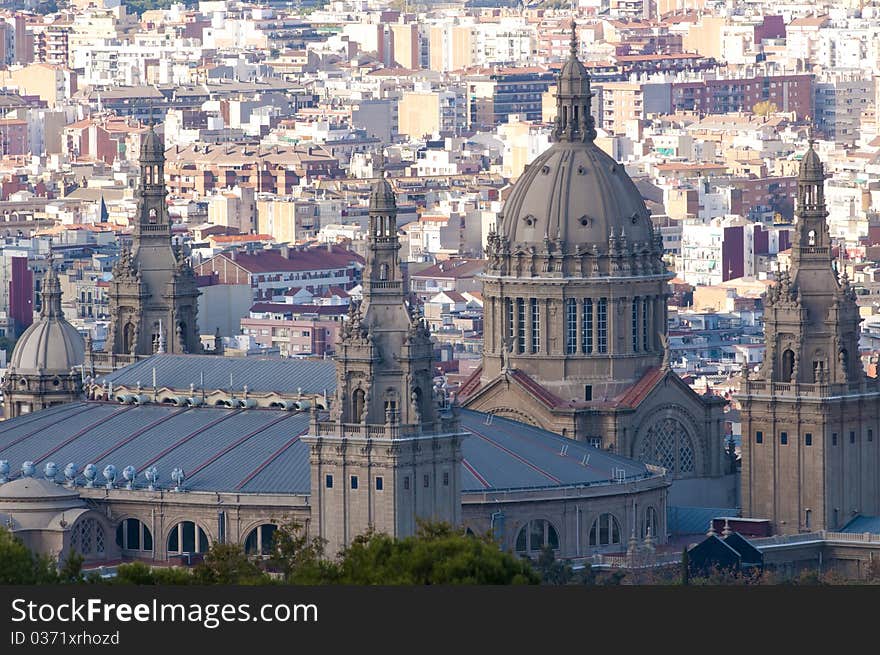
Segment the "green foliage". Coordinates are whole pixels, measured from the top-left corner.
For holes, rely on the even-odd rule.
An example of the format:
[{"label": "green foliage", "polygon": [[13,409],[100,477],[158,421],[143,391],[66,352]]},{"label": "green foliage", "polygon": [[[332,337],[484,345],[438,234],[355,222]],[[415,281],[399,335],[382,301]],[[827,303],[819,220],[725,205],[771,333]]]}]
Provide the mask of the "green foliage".
[{"label": "green foliage", "polygon": [[192,7],[198,4],[197,0],[124,0],[123,3],[126,7],[126,11],[130,14],[142,15],[144,11],[149,11],[159,9],[167,9],[173,4],[180,2],[188,7]]},{"label": "green foliage", "polygon": [[534,566],[541,579],[541,583],[547,585],[587,585],[595,583],[595,575],[590,564],[586,563],[583,569],[575,571],[571,565],[556,559],[554,550],[549,546],[544,546]]},{"label": "green foliage", "polygon": [[369,533],[356,538],[350,546],[342,551],[337,564],[340,574],[337,581],[344,584],[370,585],[488,584],[493,585],[522,584],[537,584],[541,579],[529,563],[500,550],[495,542],[489,537],[468,536],[446,524],[440,523],[421,523],[416,535],[398,540],[381,533]]},{"label": "green foliage", "polygon": [[117,575],[109,581],[113,584],[158,585],[182,585],[193,584],[195,580],[193,572],[188,569],[173,567],[161,567],[153,568],[142,562],[133,562],[120,565],[117,569]]},{"label": "green foliage", "polygon": [[333,563],[326,560],[324,556],[325,541],[317,537],[309,538],[302,524],[292,521],[282,525],[274,532],[272,540],[272,554],[269,561],[271,567],[281,574],[285,582],[292,584],[325,584],[333,581],[338,572]]},{"label": "green foliage", "polygon": [[84,578],[82,568],[84,561],[84,557],[71,548],[58,574],[59,581],[63,583],[80,583],[84,582]]},{"label": "green foliage", "polygon": [[18,537],[5,527],[0,527],[0,584],[45,584],[59,582],[55,561],[48,557],[34,554]]},{"label": "green foliage", "polygon": [[251,560],[246,555],[242,546],[235,544],[218,544],[212,546],[202,562],[197,565],[193,572],[193,581],[197,584],[244,585],[265,584],[268,580],[268,576]]}]

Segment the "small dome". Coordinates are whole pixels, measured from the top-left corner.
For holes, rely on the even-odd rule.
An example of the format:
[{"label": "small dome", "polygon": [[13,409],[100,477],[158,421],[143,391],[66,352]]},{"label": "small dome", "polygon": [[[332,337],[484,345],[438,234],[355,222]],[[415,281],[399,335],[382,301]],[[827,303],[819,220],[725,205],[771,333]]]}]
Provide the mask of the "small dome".
[{"label": "small dome", "polygon": [[385,212],[396,209],[396,204],[395,195],[389,182],[384,176],[383,170],[380,176],[374,184],[371,191],[370,198],[370,210]]},{"label": "small dome", "polygon": [[72,325],[62,318],[53,317],[39,320],[28,327],[16,343],[10,362],[10,372],[44,375],[49,374],[68,374],[72,368],[83,364],[85,350],[83,337]]},{"label": "small dome", "polygon": [[16,501],[26,501],[31,502],[56,500],[60,499],[68,501],[81,498],[76,490],[55,483],[45,478],[27,477],[22,477],[0,485],[0,503],[4,503]]},{"label": "small dome", "polygon": [[803,180],[824,180],[824,165],[812,146],[812,141],[808,148],[801,161],[799,173],[799,178]]},{"label": "small dome", "polygon": [[48,269],[43,281],[42,308],[40,319],[28,327],[17,341],[10,360],[9,371],[13,373],[34,375],[69,374],[72,368],[83,364],[85,355],[84,339],[72,325],[65,320],[61,306],[61,293],[60,286],[50,252]]},{"label": "small dome", "polygon": [[152,125],[142,139],[140,159],[142,160],[154,161],[160,159],[164,159],[165,148],[162,139],[155,131],[153,126]]},{"label": "small dome", "polygon": [[507,238],[514,250],[518,244],[540,245],[547,238],[553,240],[562,239],[565,251],[574,251],[576,245],[595,247],[601,254],[608,251],[610,236],[625,237],[629,243],[653,243],[654,235],[650,214],[637,188],[622,166],[591,141],[581,142],[557,142],[533,161],[517,181],[503,208],[503,216],[499,228],[500,235]]}]

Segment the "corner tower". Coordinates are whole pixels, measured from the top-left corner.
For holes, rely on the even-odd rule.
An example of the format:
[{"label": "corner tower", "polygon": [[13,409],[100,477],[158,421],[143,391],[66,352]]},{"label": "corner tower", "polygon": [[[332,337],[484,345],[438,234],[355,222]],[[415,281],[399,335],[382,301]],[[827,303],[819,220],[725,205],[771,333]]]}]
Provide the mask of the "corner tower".
[{"label": "corner tower", "polygon": [[320,422],[314,409],[309,435],[303,439],[311,448],[312,532],[327,540],[330,553],[350,544],[352,539],[371,528],[400,538],[415,533],[417,518],[446,521],[456,526],[460,521],[460,444],[463,437],[454,408],[441,403],[433,384],[433,347],[427,325],[407,303],[399,257],[395,196],[383,174],[376,182],[370,196],[368,243],[361,304],[352,304],[336,350],[337,388],[329,420]]},{"label": "corner tower", "polygon": [[854,291],[845,274],[839,276],[835,268],[824,197],[825,168],[814,150],[812,139],[800,165],[797,196],[797,218],[790,270],[782,273],[778,282],[764,296],[765,358],[757,375],[744,374],[741,394],[743,434],[742,453],[742,506],[745,516],[771,519],[777,533],[840,529],[857,514],[876,515],[880,510],[880,450],[880,391],[875,380],[866,378],[859,356],[859,312]]},{"label": "corner tower", "polygon": [[165,201],[164,165],[165,159],[163,142],[151,126],[143,139],[140,156],[140,183],[137,191],[138,205],[134,225],[132,248],[122,248],[119,260],[114,267],[109,296],[111,321],[106,349],[116,356],[127,356],[128,361],[164,350],[169,353],[197,353],[201,350],[197,321],[197,299],[199,293],[194,272],[182,251],[172,246],[170,221]]}]

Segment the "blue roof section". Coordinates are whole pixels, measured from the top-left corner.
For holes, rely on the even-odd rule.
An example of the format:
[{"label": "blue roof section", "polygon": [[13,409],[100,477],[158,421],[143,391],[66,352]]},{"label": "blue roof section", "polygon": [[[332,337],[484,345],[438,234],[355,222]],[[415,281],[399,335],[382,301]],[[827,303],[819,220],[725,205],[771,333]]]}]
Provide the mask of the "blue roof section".
[{"label": "blue roof section", "polygon": [[[0,459],[8,459],[14,476],[23,461],[34,461],[41,476],[44,462],[55,462],[61,472],[70,461],[78,465],[78,484],[85,484],[81,471],[87,463],[96,464],[99,474],[95,485],[105,484],[101,473],[107,464],[116,466],[121,485],[121,472],[127,465],[137,469],[136,488],[147,486],[143,471],[153,465],[159,470],[159,487],[169,488],[171,470],[180,466],[186,473],[185,487],[190,490],[251,493],[310,494],[309,448],[301,439],[309,427],[309,414],[270,409],[231,409],[212,407],[173,407],[165,404],[125,405],[92,401],[73,403],[0,423]],[[540,488],[575,485],[608,484],[621,474],[629,480],[652,476],[644,464],[590,447],[528,425],[467,410],[461,410],[462,428],[472,434],[463,440],[462,490],[467,491]]]},{"label": "blue roof section", "polygon": [[587,484],[594,484],[612,481],[620,474],[629,479],[651,475],[644,463],[591,447],[583,443],[516,421],[469,410],[461,410],[461,426],[473,435],[462,443],[463,456],[473,472],[466,465],[462,478],[462,488],[467,491],[479,491],[487,489],[473,473],[479,474],[495,489]]},{"label": "blue roof section", "polygon": [[707,534],[710,523],[714,518],[737,516],[740,508],[717,508],[695,507],[667,506],[667,526],[670,533],[674,535]]},{"label": "blue roof section", "polygon": [[839,531],[844,533],[859,534],[865,533],[880,534],[880,516],[858,516],[854,518],[843,528]]},{"label": "blue roof section", "polygon": [[222,357],[214,355],[187,355],[157,354],[107,375],[98,377],[97,381],[132,387],[140,383],[145,388],[152,388],[154,367],[157,386],[187,391],[191,385],[202,389],[202,374],[204,378],[204,388],[208,390],[222,389],[229,390],[231,385],[233,391],[241,392],[246,384],[249,392],[262,393],[277,392],[283,394],[294,394],[300,391],[305,394],[333,393],[336,383],[336,368],[333,360],[283,359],[244,357]]}]

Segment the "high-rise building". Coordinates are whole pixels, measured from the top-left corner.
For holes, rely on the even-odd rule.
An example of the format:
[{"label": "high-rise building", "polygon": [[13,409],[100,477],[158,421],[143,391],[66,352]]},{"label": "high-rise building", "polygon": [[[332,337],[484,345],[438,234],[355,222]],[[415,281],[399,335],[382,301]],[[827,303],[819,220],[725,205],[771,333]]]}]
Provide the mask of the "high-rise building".
[{"label": "high-rise building", "polygon": [[433,384],[433,347],[428,326],[407,303],[399,255],[395,197],[387,180],[382,175],[371,192],[367,255],[363,282],[364,292],[361,304],[353,304],[336,350],[337,386],[329,422],[320,422],[314,411],[309,436],[302,438],[311,448],[312,516],[314,534],[328,541],[328,552],[335,552],[372,527],[395,537],[413,535],[419,519],[440,520],[456,525],[461,521],[461,433],[455,409],[440,409]]},{"label": "high-rise building", "polygon": [[865,375],[859,356],[859,312],[855,292],[845,273],[839,277],[835,268],[824,193],[825,170],[811,143],[800,165],[797,198],[797,219],[790,268],[766,294],[764,316],[766,352],[758,375],[744,374],[740,400],[742,408],[742,507],[745,516],[769,518],[777,533],[840,529],[857,514],[878,515],[880,504],[880,387]]}]

